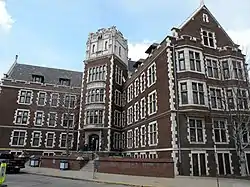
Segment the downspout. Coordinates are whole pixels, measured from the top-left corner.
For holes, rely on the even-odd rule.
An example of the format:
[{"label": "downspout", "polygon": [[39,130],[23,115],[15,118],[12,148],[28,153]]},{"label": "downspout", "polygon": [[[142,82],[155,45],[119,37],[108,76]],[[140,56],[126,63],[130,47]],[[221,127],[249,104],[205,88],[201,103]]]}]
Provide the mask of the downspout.
[{"label": "downspout", "polygon": [[176,55],[175,46],[177,44],[173,44],[173,54],[174,70],[174,77],[175,91],[175,95],[176,107],[175,105],[176,111],[176,124],[178,128],[178,133],[177,131],[178,139],[177,137],[178,141],[178,159],[179,171],[179,175],[182,175],[182,168],[181,164],[182,160],[181,155],[181,142],[180,137],[181,139],[180,133],[181,127],[180,127],[179,110],[179,99],[178,88],[177,71],[177,67],[176,63],[177,63],[176,59]]}]

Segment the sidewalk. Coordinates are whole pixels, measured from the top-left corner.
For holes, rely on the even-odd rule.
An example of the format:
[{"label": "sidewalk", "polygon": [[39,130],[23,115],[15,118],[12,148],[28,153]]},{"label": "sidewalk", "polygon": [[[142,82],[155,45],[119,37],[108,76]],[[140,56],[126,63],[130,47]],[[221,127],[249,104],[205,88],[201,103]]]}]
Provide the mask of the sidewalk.
[{"label": "sidewalk", "polygon": [[[75,180],[82,180],[96,182],[100,183],[117,184],[130,186],[165,187],[184,187],[182,186],[189,187],[216,187],[217,183],[215,178],[193,177],[177,177],[173,179],[168,178],[164,178],[144,177],[136,176],[118,175],[112,174],[96,173],[96,179],[93,179],[93,173],[85,171],[62,171],[57,169],[43,168],[34,168],[27,166],[21,171],[32,174],[49,176],[54,177],[65,178]],[[220,187],[250,187],[250,181],[235,179],[219,179]]]}]

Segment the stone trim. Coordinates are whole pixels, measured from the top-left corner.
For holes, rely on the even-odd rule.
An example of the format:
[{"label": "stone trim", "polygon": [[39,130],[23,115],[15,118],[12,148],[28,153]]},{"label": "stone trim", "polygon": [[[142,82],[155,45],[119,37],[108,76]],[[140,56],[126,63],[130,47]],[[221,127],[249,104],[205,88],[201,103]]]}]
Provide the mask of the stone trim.
[{"label": "stone trim", "polygon": [[[159,141],[158,132],[158,122],[157,121],[153,121],[149,123],[148,126],[148,146],[157,146]],[[150,141],[151,141],[150,134],[151,133],[150,130],[150,126],[153,125],[156,124],[156,130],[155,128],[156,134],[156,142],[151,144]]]},{"label": "stone trim", "polygon": [[[142,72],[140,76],[140,92],[143,93],[145,91],[146,87],[146,76],[145,72]],[[142,89],[143,88],[145,89]]]},{"label": "stone trim", "polygon": [[[141,119],[142,119],[146,118],[147,108],[147,104],[146,99],[144,96],[142,99],[141,97],[140,106],[140,115]],[[143,103],[142,102],[144,101],[144,111],[142,111],[142,105]]]},{"label": "stone trim", "polygon": [[[31,105],[33,100],[34,94],[32,90],[30,89],[20,89],[18,93],[17,103],[21,105]],[[31,93],[30,103],[20,103],[21,92],[24,91],[25,91],[27,96],[27,92],[28,92],[32,92]],[[1,87],[3,86],[2,84]]]},{"label": "stone trim", "polygon": [[[112,119],[112,104],[113,100],[112,102],[113,94],[113,84],[114,80],[113,82],[114,75],[113,77],[114,71],[114,56],[112,55],[110,62],[110,69],[109,86],[109,97],[108,114],[108,130],[107,141],[108,139],[107,151],[110,151],[111,149],[111,135]],[[107,72],[106,75],[107,77]]]},{"label": "stone trim", "polygon": [[[51,131],[47,131],[49,132],[46,132],[46,138],[44,144],[46,148],[54,148],[56,143],[56,133]],[[52,146],[48,146],[47,143],[48,138],[48,134],[53,134],[53,139]]]},{"label": "stone trim", "polygon": [[[158,100],[157,95],[157,91],[155,90],[151,92],[148,94],[148,100],[147,98],[148,104],[148,108],[147,106],[148,112],[148,116],[150,116],[157,113],[158,109],[158,101],[157,103]],[[155,111],[151,113],[150,112],[150,96],[152,95],[155,94]]]},{"label": "stone trim", "polygon": [[[35,113],[34,121],[33,122],[34,126],[40,126],[40,127],[44,125],[44,117],[45,119],[44,111],[37,110]],[[42,120],[40,125],[38,124],[36,124],[37,114],[38,113],[42,113]]]},{"label": "stone trim", "polygon": [[[147,135],[147,129],[145,125],[142,125],[140,128],[140,146],[142,147],[146,147],[146,143],[147,143],[146,139]],[[144,135],[144,142],[142,136],[142,135]],[[144,127],[144,132],[143,130]]]},{"label": "stone trim", "polygon": [[[30,124],[30,110],[26,109],[16,109],[14,117],[13,124],[17,125],[28,126],[26,125]],[[16,123],[17,115],[19,111],[20,113],[20,111],[24,112],[28,112],[27,123],[26,124]]]},{"label": "stone trim", "polygon": [[[198,163],[199,171],[201,171],[200,166],[201,168],[200,164],[200,154],[205,154],[205,160],[206,166],[205,164],[206,169],[206,173],[207,177],[209,175],[209,171],[210,169],[208,165],[208,153],[205,151],[192,151],[189,153],[190,163],[190,175],[193,176],[193,163],[192,154],[197,154],[199,155],[198,158]],[[200,177],[200,174],[199,175]]]},{"label": "stone trim", "polygon": [[[148,88],[155,84],[157,81],[157,71],[156,64],[157,63],[153,62],[148,66],[147,71],[147,86]],[[150,84],[149,77],[149,69],[152,69],[153,67],[154,66],[155,66],[154,69],[153,69],[155,73],[154,79],[156,80]]]},{"label": "stone trim", "polygon": [[[14,129],[14,131],[13,129],[11,133],[9,145],[11,146],[18,147],[25,147],[27,142],[26,143],[27,139],[27,130],[23,130],[19,129],[20,130]],[[12,142],[13,144],[14,132],[25,132],[24,143],[23,145],[13,145]]]},{"label": "stone trim", "polygon": [[63,128],[67,128],[67,126],[65,127],[63,126],[64,116],[64,115],[68,116],[66,115],[72,115],[73,117],[72,127],[70,127],[68,128],[74,129],[75,125],[75,114],[73,113],[62,113],[61,120],[61,125]]},{"label": "stone trim", "polygon": [[[42,132],[40,131],[34,131],[33,130],[31,139],[30,143],[31,147],[40,147],[42,143]],[[33,145],[34,141],[34,135],[35,133],[39,133],[39,145],[37,146]]]},{"label": "stone trim", "polygon": [[139,143],[140,138],[139,129],[137,126],[134,130],[134,140],[133,138],[134,142],[133,140],[134,144],[134,148],[138,148],[139,146],[140,141]]},{"label": "stone trim", "polygon": [[[49,104],[51,107],[59,107],[60,95],[59,93],[51,93],[50,95],[50,99]],[[52,101],[53,95],[58,95],[57,101],[57,105],[56,106],[52,106]]]},{"label": "stone trim", "polygon": [[[37,94],[37,98],[36,102],[37,106],[46,106],[47,98],[47,93],[43,91],[39,91]],[[45,94],[44,99],[44,103],[43,104],[39,104],[40,94]]]},{"label": "stone trim", "polygon": [[[62,133],[60,134],[59,143],[59,147],[62,148],[66,148],[67,146],[67,140],[66,138],[66,142],[65,147],[62,147],[62,136],[65,135],[66,135],[67,138],[67,134],[68,133]],[[72,148],[73,147],[74,137],[73,133],[69,133],[68,135],[71,136],[72,136],[71,142],[70,143],[70,147],[68,148]]]},{"label": "stone trim", "polygon": [[[49,112],[48,115],[47,122],[47,126],[50,127],[56,127],[57,126],[57,122],[58,118],[57,112]],[[56,125],[52,126],[49,124],[50,120],[51,114],[55,114],[55,124]]]},{"label": "stone trim", "polygon": [[[207,140],[206,130],[205,126],[205,122],[204,118],[200,118],[189,116],[187,118],[187,138],[190,144],[206,144]],[[197,120],[201,120],[202,122],[202,126],[203,138],[203,142],[191,142],[190,133],[190,128],[189,121],[190,119]]]}]

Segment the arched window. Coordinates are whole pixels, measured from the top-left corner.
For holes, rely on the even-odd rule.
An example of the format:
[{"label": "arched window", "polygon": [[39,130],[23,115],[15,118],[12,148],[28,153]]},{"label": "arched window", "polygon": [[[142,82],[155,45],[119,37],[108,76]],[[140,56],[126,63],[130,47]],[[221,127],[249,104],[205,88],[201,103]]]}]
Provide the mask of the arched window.
[{"label": "arched window", "polygon": [[105,44],[104,49],[107,50],[108,42],[109,41],[105,41]]},{"label": "arched window", "polygon": [[93,44],[92,47],[92,53],[96,52],[95,51],[95,44]]}]

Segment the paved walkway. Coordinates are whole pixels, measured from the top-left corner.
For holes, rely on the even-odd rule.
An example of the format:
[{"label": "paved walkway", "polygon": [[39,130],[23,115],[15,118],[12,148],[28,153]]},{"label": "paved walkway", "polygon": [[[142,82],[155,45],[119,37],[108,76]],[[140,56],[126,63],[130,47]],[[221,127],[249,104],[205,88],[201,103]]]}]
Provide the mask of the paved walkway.
[{"label": "paved walkway", "polygon": [[[21,171],[32,174],[48,176],[78,180],[92,181],[95,182],[113,184],[121,184],[131,186],[166,187],[184,187],[182,186],[189,187],[217,187],[217,183],[215,178],[190,177],[177,177],[173,179],[167,178],[142,177],[137,176],[117,175],[112,174],[96,173],[96,179],[93,179],[93,173],[85,171],[62,171],[58,169],[42,168],[35,168],[27,166]],[[233,179],[219,179],[220,187],[250,187],[250,181],[245,180]]]}]

